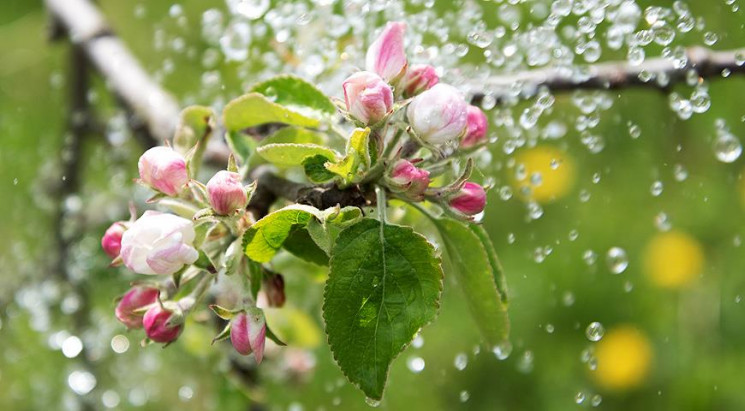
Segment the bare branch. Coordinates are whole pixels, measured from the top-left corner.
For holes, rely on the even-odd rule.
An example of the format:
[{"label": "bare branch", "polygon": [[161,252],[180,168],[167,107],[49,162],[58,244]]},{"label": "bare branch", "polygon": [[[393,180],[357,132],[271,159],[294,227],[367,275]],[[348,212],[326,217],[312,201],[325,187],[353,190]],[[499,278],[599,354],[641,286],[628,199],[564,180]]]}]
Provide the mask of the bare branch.
[{"label": "bare branch", "polygon": [[173,97],[152,80],[122,41],[112,33],[105,19],[96,6],[87,0],[44,0],[55,22],[65,28],[72,42],[84,51],[90,62],[105,79],[107,83],[124,102],[131,111],[143,120],[151,136],[159,143],[171,138],[180,112],[179,105]]},{"label": "bare branch", "polygon": [[521,98],[535,95],[540,87],[545,87],[552,91],[568,91],[582,89],[591,89],[608,90],[634,87],[667,88],[674,84],[685,80],[687,73],[692,71],[702,78],[713,78],[736,74],[745,74],[745,50],[715,51],[699,46],[686,49],[684,63],[675,61],[671,58],[651,58],[638,65],[633,65],[625,61],[607,62],[582,67],[546,68],[527,71],[514,74],[494,76],[467,84],[474,101],[478,104],[483,98],[486,89],[501,103],[509,96],[517,92]]}]

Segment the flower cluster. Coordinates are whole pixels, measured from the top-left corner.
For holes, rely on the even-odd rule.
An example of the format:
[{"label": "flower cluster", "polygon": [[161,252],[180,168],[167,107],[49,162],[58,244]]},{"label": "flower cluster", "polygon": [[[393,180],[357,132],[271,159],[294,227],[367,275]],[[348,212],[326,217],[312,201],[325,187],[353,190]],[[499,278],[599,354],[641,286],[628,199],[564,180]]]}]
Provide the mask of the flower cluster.
[{"label": "flower cluster", "polygon": [[[172,146],[150,148],[138,159],[139,183],[156,192],[148,203],[157,203],[170,212],[147,210],[140,217],[112,224],[104,234],[100,245],[112,261],[148,279],[136,282],[120,299],[115,309],[116,318],[129,329],[143,329],[148,341],[170,344],[180,336],[190,315],[205,296],[229,308],[214,304],[209,306],[226,324],[214,341],[229,339],[237,353],[262,361],[266,337],[281,343],[268,327],[262,310],[256,306],[259,288],[269,307],[282,307],[286,301],[283,275],[268,270],[270,258],[297,224],[266,229],[262,252],[271,249],[268,259],[253,257],[247,246],[267,211],[256,214],[249,212],[254,185],[243,182],[252,170],[247,157],[230,157],[227,169],[215,172],[205,185],[196,179],[206,141],[215,125],[212,110],[201,106],[185,110]],[[334,185],[340,192],[352,186],[359,192],[374,189],[409,203],[427,202],[447,216],[469,221],[484,210],[487,194],[482,186],[469,180],[473,165],[469,158],[457,173],[452,164],[485,144],[488,120],[480,109],[468,104],[459,90],[440,81],[437,68],[426,64],[409,65],[405,51],[405,23],[390,23],[368,49],[365,70],[354,73],[342,83],[344,102],[337,103],[341,115],[357,128],[350,134],[332,127],[315,127],[308,135],[318,136],[330,129],[345,139],[346,155],[339,155],[330,141],[326,146],[297,142],[268,144],[256,150],[270,162],[279,159],[277,166],[300,165],[319,191]],[[253,93],[244,97],[256,104],[266,104],[272,115],[267,122],[288,118],[286,131],[316,123],[301,117],[310,110],[294,112]],[[228,138],[254,125],[231,119],[226,106],[224,117],[227,129],[238,123]],[[234,298],[227,298],[211,286],[218,281],[227,281]],[[310,238],[329,254],[324,238]],[[326,218],[330,215],[317,210],[316,218]],[[316,91],[311,85],[292,85]],[[289,122],[300,117],[302,126]],[[324,96],[329,105],[334,113],[333,101]],[[284,93],[297,92],[291,86]],[[433,187],[432,181],[446,182]],[[294,137],[292,131],[281,138]],[[231,107],[240,107],[241,99]],[[318,227],[325,227],[325,219]]]},{"label": "flower cluster", "polygon": [[[438,160],[442,160],[442,147],[455,146],[462,151],[473,150],[486,142],[488,121],[485,115],[478,107],[468,104],[461,93],[454,87],[440,82],[435,66],[419,64],[409,66],[405,51],[405,23],[394,22],[388,24],[380,35],[370,46],[366,55],[366,71],[357,72],[343,82],[345,106],[350,117],[360,125],[372,128],[374,132],[385,133],[396,112],[405,107],[404,131],[411,137],[410,144],[404,144],[396,152],[397,136],[388,142],[388,150],[395,155],[388,163],[385,181],[388,189],[405,199],[413,201],[429,200],[443,205],[450,213],[466,219],[483,211],[486,201],[485,190],[478,184],[461,179],[455,185],[437,188],[430,187],[431,171],[418,165],[434,169]],[[428,148],[434,154],[429,159],[413,158],[417,147]]]}]

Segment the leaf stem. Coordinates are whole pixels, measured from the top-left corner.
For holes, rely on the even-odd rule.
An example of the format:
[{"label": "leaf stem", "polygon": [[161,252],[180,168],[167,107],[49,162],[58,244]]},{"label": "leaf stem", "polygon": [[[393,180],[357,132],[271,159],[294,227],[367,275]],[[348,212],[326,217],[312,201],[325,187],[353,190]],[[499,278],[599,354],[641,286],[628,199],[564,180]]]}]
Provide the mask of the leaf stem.
[{"label": "leaf stem", "polygon": [[382,223],[386,223],[387,219],[386,210],[387,206],[386,201],[386,197],[385,188],[377,185],[375,189],[376,191],[377,207],[379,218]]}]

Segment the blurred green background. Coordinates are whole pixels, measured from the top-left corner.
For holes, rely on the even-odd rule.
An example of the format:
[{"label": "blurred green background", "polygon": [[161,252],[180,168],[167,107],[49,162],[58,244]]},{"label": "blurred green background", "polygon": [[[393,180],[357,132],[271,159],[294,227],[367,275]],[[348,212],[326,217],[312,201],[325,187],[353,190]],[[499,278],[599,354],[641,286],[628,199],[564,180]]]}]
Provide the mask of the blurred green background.
[{"label": "blurred green background", "polygon": [[[656,89],[598,93],[559,94],[532,131],[514,125],[535,100],[489,111],[496,143],[479,159],[484,181],[493,184],[484,222],[500,254],[511,290],[512,352],[502,361],[481,342],[456,284],[448,277],[439,318],[393,364],[383,409],[561,410],[582,408],[708,410],[745,409],[742,380],[745,357],[745,248],[745,187],[742,157],[728,164],[717,159],[715,147],[721,123],[738,139],[745,135],[745,76],[708,81],[711,108],[684,121],[670,108],[669,95]],[[57,169],[67,132],[69,46],[65,40],[51,43],[47,40],[48,17],[38,1],[6,0],[0,3],[0,281],[0,409],[76,409],[83,403],[98,409],[242,409],[254,398],[265,402],[268,409],[343,410],[369,409],[362,394],[344,380],[327,348],[320,318],[320,298],[324,273],[318,267],[298,265],[288,257],[277,262],[287,281],[289,308],[269,315],[291,335],[291,347],[271,349],[259,370],[260,387],[247,392],[226,370],[229,347],[209,345],[214,329],[192,322],[179,342],[165,349],[139,346],[140,334],[127,332],[113,319],[113,301],[135,276],[110,268],[97,242],[110,221],[127,217],[127,199],[145,197],[131,182],[142,147],[129,134],[125,115],[98,76],[89,95],[102,129],[83,143],[81,192],[61,203],[70,217],[62,229],[87,233],[74,241],[67,264],[72,281],[60,281],[54,229],[57,200],[50,193],[65,178]],[[266,72],[286,49],[256,37],[249,63],[226,62],[199,31],[203,11],[215,7],[228,17],[224,2],[187,0],[174,10],[172,1],[101,0],[100,5],[116,31],[148,69],[184,104],[222,104]],[[732,1],[690,1],[686,4],[702,26],[676,38],[674,45],[703,44],[708,31],[717,34],[714,49],[745,48],[745,13]],[[467,2],[482,10],[485,28],[503,27],[498,18],[507,2]],[[526,1],[510,7],[523,13],[520,31],[542,20],[535,8],[552,2]],[[434,11],[457,19],[464,2],[436,2]],[[624,262],[608,261],[608,252],[616,246],[625,251],[629,266],[618,275],[611,272]],[[589,341],[585,330],[591,322],[601,322],[605,335],[597,342]],[[483,64],[484,56],[472,45],[460,64]],[[528,197],[519,193],[537,171],[543,178]],[[601,60],[625,58],[625,52],[604,49]],[[673,7],[673,1],[638,1],[639,6]],[[684,83],[667,90],[689,97],[693,89]],[[662,46],[647,46],[647,56],[662,54]],[[609,104],[583,114],[583,106]],[[79,354],[78,341],[86,345],[85,358]],[[545,137],[559,127],[561,138]],[[581,124],[598,122],[584,133]],[[422,10],[420,1],[405,10]],[[333,79],[333,67],[321,79]],[[286,2],[273,4],[280,13]]]}]

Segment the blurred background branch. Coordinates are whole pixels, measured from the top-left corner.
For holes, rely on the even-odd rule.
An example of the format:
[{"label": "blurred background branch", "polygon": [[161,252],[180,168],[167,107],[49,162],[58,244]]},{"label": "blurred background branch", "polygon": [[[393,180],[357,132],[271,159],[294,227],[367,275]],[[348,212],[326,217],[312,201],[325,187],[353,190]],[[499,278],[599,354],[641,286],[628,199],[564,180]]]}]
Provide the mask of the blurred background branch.
[{"label": "blurred background branch", "polygon": [[[504,103],[508,96],[523,98],[533,96],[542,86],[554,92],[584,89],[613,90],[634,87],[645,87],[664,90],[679,82],[686,81],[691,72],[702,78],[716,78],[745,73],[745,49],[722,51],[714,51],[704,47],[691,47],[686,49],[683,56],[650,58],[636,65],[623,61],[600,63],[586,66],[580,70],[576,68],[547,68],[525,71],[514,74],[504,74],[477,80],[466,85],[474,104],[480,104],[486,95],[493,97],[497,104]],[[124,107],[138,118],[142,128],[148,131],[150,136],[144,138],[151,146],[171,139],[180,111],[178,102],[149,76],[123,42],[114,34],[98,8],[88,0],[45,0],[52,17],[61,24],[69,35],[72,42],[84,50],[92,64],[106,80],[109,86],[120,97]],[[227,150],[208,150],[206,159],[222,163],[227,162]]]}]

